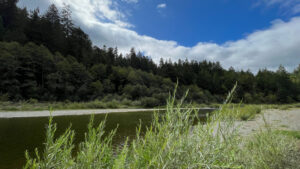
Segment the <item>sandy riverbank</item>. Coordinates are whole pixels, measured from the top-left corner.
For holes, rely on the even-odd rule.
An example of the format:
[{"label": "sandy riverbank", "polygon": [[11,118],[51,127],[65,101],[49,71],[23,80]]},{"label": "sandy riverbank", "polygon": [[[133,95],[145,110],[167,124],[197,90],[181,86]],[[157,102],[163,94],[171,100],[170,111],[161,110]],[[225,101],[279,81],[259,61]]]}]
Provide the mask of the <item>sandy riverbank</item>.
[{"label": "sandy riverbank", "polygon": [[[51,112],[51,115],[54,116],[61,116],[80,115],[100,114],[114,113],[118,113],[135,112],[139,112],[156,111],[160,110],[162,111],[166,109],[85,109],[83,110],[58,110]],[[34,117],[46,117],[50,116],[50,111],[46,110],[42,111],[14,111],[0,112],[0,118],[15,118]],[[202,110],[212,110],[212,108],[199,108]]]},{"label": "sandy riverbank", "polygon": [[[88,110],[86,109],[84,110],[62,110],[52,111],[51,114],[53,116],[61,116],[80,115],[99,114],[116,113],[135,112],[141,112],[159,110],[157,109],[92,109]],[[38,117],[46,117],[50,116],[50,111],[46,110],[42,111],[20,111],[4,112],[0,112],[0,118],[11,118]]]}]

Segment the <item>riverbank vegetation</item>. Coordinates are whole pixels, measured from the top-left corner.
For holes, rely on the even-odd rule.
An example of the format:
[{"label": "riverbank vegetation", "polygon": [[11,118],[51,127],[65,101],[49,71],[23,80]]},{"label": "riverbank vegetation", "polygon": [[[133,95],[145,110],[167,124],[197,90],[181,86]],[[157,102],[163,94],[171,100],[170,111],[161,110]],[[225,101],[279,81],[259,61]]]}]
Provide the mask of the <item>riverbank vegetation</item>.
[{"label": "riverbank vegetation", "polygon": [[165,99],[177,81],[179,82],[178,93],[183,94],[185,90],[190,89],[190,95],[185,99],[189,102],[193,101],[197,104],[222,103],[231,87],[238,81],[237,94],[232,102],[239,102],[242,98],[244,103],[266,103],[271,104],[300,102],[300,67],[291,73],[286,71],[281,65],[276,72],[264,69],[260,70],[255,74],[249,71],[225,69],[217,62],[184,60],[172,61],[161,59],[160,63],[154,63],[152,59],[133,49],[127,54],[120,54],[117,48],[94,46],[87,34],[72,22],[70,9],[67,5],[61,9],[51,5],[45,14],[40,13],[38,9],[29,12],[16,6],[17,0],[0,1],[0,101],[25,102],[36,100],[40,102],[91,102],[98,100],[105,102],[116,102],[121,103],[126,100],[142,103],[136,104],[145,107],[162,106],[166,104]]},{"label": "riverbank vegetation", "polygon": [[128,108],[144,108],[147,106],[143,106],[140,101],[120,100],[114,100],[110,101],[100,100],[96,100],[88,102],[72,102],[68,101],[62,102],[38,102],[35,100],[30,99],[29,101],[23,102],[22,101],[16,102],[0,102],[0,111],[30,111],[51,110],[49,109],[58,110],[69,110],[90,109],[107,109]]},{"label": "riverbank vegetation", "polygon": [[[30,99],[26,101],[22,101],[14,102],[10,101],[0,102],[0,111],[30,111],[51,110],[49,109],[56,110],[62,110],[95,109],[107,109],[130,108],[164,108],[164,106],[156,106],[153,104],[149,104],[148,100],[138,100],[134,101],[126,99],[120,100],[122,99],[116,100],[117,97],[112,97],[109,99],[108,97],[104,97],[104,99],[85,102],[73,102],[69,101],[59,102],[40,102],[35,99]],[[252,119],[256,115],[261,113],[261,111],[268,109],[273,109],[286,110],[296,108],[300,108],[300,103],[286,104],[244,104],[232,103],[230,108],[234,108],[240,112],[238,119],[243,120],[247,120]],[[222,104],[218,103],[208,103],[206,104],[202,103],[200,104],[192,102],[184,102],[184,105],[189,105],[195,108],[215,108],[215,109],[219,108]]]},{"label": "riverbank vegetation", "polygon": [[244,120],[242,121],[250,120],[254,118],[259,114],[261,113],[263,108],[262,105],[249,105],[235,104],[231,104],[224,107],[223,108],[223,114],[227,114],[225,115],[233,118],[237,120]]},{"label": "riverbank vegetation", "polygon": [[296,131],[284,130],[276,130],[278,131],[274,131],[277,132],[279,134],[280,134],[292,137],[296,139],[300,140],[300,131]]},{"label": "riverbank vegetation", "polygon": [[46,134],[45,148],[43,152],[36,151],[35,158],[26,153],[27,163],[24,168],[134,168],[268,168],[272,169],[285,168],[295,168],[299,166],[299,154],[296,150],[296,138],[279,133],[266,126],[260,130],[256,132],[243,137],[239,135],[239,126],[236,126],[234,122],[239,113],[234,108],[230,108],[232,105],[225,104],[217,111],[208,118],[205,124],[201,123],[192,125],[197,113],[190,109],[181,109],[183,105],[181,100],[176,105],[175,96],[169,98],[165,113],[162,117],[155,113],[152,125],[148,127],[145,133],[141,133],[139,127],[137,130],[136,138],[132,140],[126,140],[122,145],[115,147],[112,146],[112,142],[116,129],[107,134],[105,131],[105,121],[97,125],[93,124],[93,116],[88,126],[88,130],[85,136],[85,141],[79,144],[77,151],[74,153],[76,145],[73,142],[76,137],[74,132],[69,128],[62,136],[55,137],[56,125],[52,123],[52,117],[50,119]]}]

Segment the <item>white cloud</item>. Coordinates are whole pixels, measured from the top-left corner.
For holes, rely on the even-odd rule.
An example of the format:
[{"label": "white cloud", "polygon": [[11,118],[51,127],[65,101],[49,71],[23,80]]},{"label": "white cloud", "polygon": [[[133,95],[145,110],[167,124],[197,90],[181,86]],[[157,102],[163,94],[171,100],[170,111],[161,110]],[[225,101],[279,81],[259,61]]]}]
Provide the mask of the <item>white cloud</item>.
[{"label": "white cloud", "polygon": [[161,3],[163,4],[158,4],[157,7],[159,9],[166,8],[167,7],[166,3]]},{"label": "white cloud", "polygon": [[[119,15],[123,15],[120,11],[110,8],[114,3],[110,0],[105,0],[101,3],[95,0],[68,0],[69,2],[63,1],[70,4],[73,12],[73,18],[82,29],[89,34],[94,44],[101,46],[104,45],[113,47],[118,46],[119,51],[123,53],[128,53],[131,47],[135,47],[137,51],[141,51],[146,55],[151,57],[154,61],[158,62],[160,58],[168,59],[170,58],[174,61],[181,59],[197,60],[200,61],[205,59],[212,61],[220,61],[225,68],[233,67],[239,69],[249,69],[255,72],[260,68],[277,69],[280,64],[284,65],[290,71],[300,63],[300,17],[295,17],[288,21],[276,20],[272,22],[272,26],[267,29],[254,32],[240,40],[227,42],[223,44],[200,42],[196,45],[192,47],[181,46],[177,42],[173,41],[159,40],[149,36],[144,35],[140,35],[134,31],[127,28],[121,24],[130,24],[123,21]],[[22,4],[30,6],[32,1],[21,0]],[[111,22],[105,22],[100,19],[101,17],[110,18]],[[53,0],[57,5],[61,5],[62,0]],[[39,4],[47,0],[39,0]],[[98,7],[102,5],[103,7]]]},{"label": "white cloud", "polygon": [[268,7],[275,6],[273,5],[278,5],[281,9],[283,13],[290,14],[296,14],[300,13],[300,0],[258,0],[256,4],[257,5],[266,5]]},{"label": "white cloud", "polygon": [[[63,7],[63,3],[70,5],[71,9],[73,12],[74,16],[82,22],[87,25],[91,25],[91,24],[96,22],[111,23],[115,24],[121,27],[133,27],[130,23],[126,22],[126,18],[125,14],[120,11],[118,7],[119,5],[116,1],[110,0],[20,0],[18,4],[18,5],[22,7],[25,6],[31,9],[42,6],[41,7],[41,11],[45,10],[47,5],[48,6],[53,3],[54,4],[59,7]],[[124,0],[127,1],[134,2],[138,0]]]},{"label": "white cloud", "polygon": [[127,3],[138,3],[138,0],[120,0]]}]

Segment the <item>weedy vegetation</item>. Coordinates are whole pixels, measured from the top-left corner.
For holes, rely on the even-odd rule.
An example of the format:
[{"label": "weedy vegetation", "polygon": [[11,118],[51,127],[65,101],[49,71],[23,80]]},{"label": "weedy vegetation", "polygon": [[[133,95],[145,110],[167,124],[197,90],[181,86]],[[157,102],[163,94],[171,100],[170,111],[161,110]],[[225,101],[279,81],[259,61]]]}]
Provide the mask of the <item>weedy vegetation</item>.
[{"label": "weedy vegetation", "polygon": [[[94,126],[92,117],[84,140],[74,154],[74,144],[75,132],[68,128],[63,135],[55,137],[56,126],[50,118],[46,134],[45,148],[41,155],[37,149],[34,157],[30,157],[26,152],[27,164],[23,167],[26,169],[47,168],[85,168],[89,169],[104,168],[168,168],[172,169],[177,168],[268,168],[272,169],[285,168],[295,168],[298,166],[295,154],[296,146],[294,138],[279,134],[267,127],[265,129],[245,137],[239,136],[239,126],[234,125],[235,120],[240,117],[240,113],[239,109],[232,108],[229,104],[233,91],[231,91],[226,103],[217,111],[207,117],[207,122],[193,125],[193,121],[197,118],[197,112],[192,109],[181,109],[183,105],[183,99],[177,102],[175,100],[175,91],[173,95],[169,97],[168,102],[166,107],[167,111],[164,115],[154,114],[152,125],[148,127],[144,133],[141,133],[141,125],[137,130],[136,138],[131,141],[127,140],[120,146],[114,147],[112,141],[116,131],[115,130],[105,135],[105,121],[101,122],[98,126]],[[244,111],[251,110],[257,114],[258,110],[246,107]]]},{"label": "weedy vegetation", "polygon": [[276,131],[279,135],[280,134],[292,137],[297,139],[300,140],[300,131],[296,131],[284,130],[278,130]]},{"label": "weedy vegetation", "polygon": [[87,109],[106,109],[111,108],[109,109],[120,108],[138,108],[145,107],[138,101],[132,101],[127,99],[119,100],[111,100],[109,101],[97,100],[86,102],[72,102],[68,101],[62,102],[38,102],[34,100],[36,99],[31,99],[27,101],[12,102],[6,101],[8,102],[0,102],[0,110],[5,111],[31,111],[48,110],[51,108],[58,110]]}]

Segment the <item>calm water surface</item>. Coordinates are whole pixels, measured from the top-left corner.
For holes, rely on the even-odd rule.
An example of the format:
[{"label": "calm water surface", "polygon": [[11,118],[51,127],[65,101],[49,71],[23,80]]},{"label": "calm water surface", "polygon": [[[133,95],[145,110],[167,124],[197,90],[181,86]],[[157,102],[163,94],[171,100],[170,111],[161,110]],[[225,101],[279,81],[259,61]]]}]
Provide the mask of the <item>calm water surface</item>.
[{"label": "calm water surface", "polygon": [[[35,148],[38,147],[39,151],[43,150],[43,144],[45,139],[45,135],[46,127],[48,123],[48,117],[38,117],[36,118],[20,118],[4,119],[0,119],[0,169],[8,169],[21,168],[25,163],[25,152],[27,149],[32,156]],[[143,128],[141,129],[145,130],[146,126],[149,126],[152,120],[153,112],[130,112],[126,113],[112,113],[107,115],[106,131],[109,131],[115,128],[119,125],[113,144],[117,145],[122,143],[126,137],[134,138],[136,130],[136,128],[140,123],[140,119],[142,122]],[[87,130],[87,125],[90,119],[90,115],[85,115],[81,116],[64,116],[54,117],[54,123],[57,123],[58,131],[57,129],[57,134],[62,134],[69,125],[72,124],[72,129],[76,131],[75,139],[75,143],[78,143],[84,140],[84,134]],[[106,114],[95,115],[95,124],[99,124],[105,118]],[[208,112],[212,110],[201,110],[201,114],[202,113]]]}]

